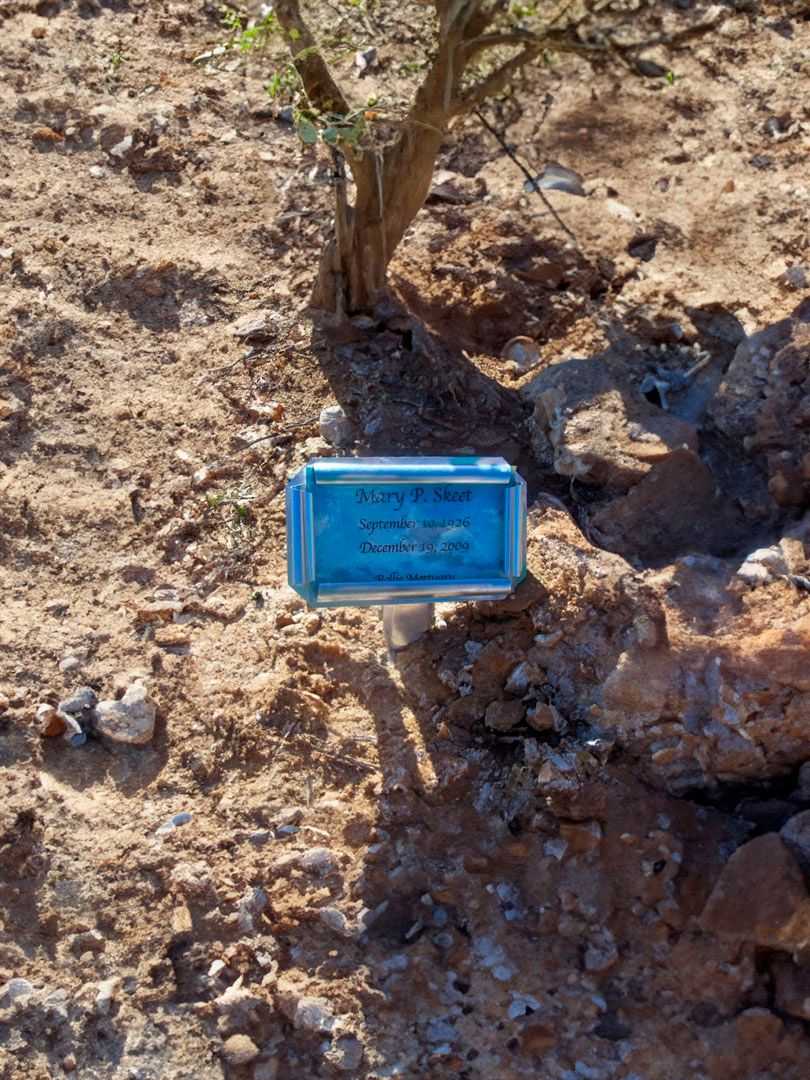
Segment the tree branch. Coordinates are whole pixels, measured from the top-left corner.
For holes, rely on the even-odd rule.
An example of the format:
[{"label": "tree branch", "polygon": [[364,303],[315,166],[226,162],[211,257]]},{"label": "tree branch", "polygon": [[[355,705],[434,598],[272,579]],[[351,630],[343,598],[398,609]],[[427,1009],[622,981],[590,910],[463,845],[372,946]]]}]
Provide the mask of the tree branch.
[{"label": "tree branch", "polygon": [[658,46],[674,47],[714,29],[724,21],[726,13],[721,11],[712,18],[672,33],[661,33],[649,38],[630,43],[617,42],[607,31],[602,41],[583,41],[576,32],[581,24],[575,23],[563,28],[555,28],[550,25],[538,34],[519,29],[490,33],[467,39],[463,47],[463,66],[467,65],[478,54],[490,48],[524,45],[523,51],[499,67],[489,76],[460,96],[453,109],[454,115],[469,110],[482,102],[485,97],[499,92],[511,76],[532,60],[544,49],[559,52],[576,54],[592,60],[596,56],[613,54],[628,65],[639,52]]},{"label": "tree branch", "polygon": [[482,35],[498,16],[506,12],[510,4],[510,0],[494,0],[490,7],[482,9],[480,4],[478,10],[468,22],[465,28],[465,38],[471,40]]},{"label": "tree branch", "polygon": [[274,9],[286,43],[292,56],[294,65],[302,81],[306,94],[313,106],[322,112],[346,115],[351,111],[349,103],[333,77],[300,10],[299,0],[277,0]]},{"label": "tree branch", "polygon": [[456,33],[463,32],[470,21],[479,15],[484,0],[434,0],[434,4],[440,24],[440,38],[449,33]]},{"label": "tree branch", "polygon": [[511,58],[478,83],[468,88],[457,97],[452,104],[451,111],[454,116],[468,112],[483,102],[486,98],[503,90],[513,76],[539,55],[544,45],[533,40],[520,52]]},{"label": "tree branch", "polygon": [[525,44],[529,42],[540,42],[542,39],[529,31],[519,29],[515,30],[486,34],[467,40],[462,47],[466,64],[479,53],[487,49],[504,46]]}]

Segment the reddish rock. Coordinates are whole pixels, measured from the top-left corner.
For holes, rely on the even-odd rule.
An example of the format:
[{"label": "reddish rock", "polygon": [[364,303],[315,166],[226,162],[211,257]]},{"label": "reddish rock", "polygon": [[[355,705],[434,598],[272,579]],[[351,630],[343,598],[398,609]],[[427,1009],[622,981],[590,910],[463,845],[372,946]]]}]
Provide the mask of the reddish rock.
[{"label": "reddish rock", "polygon": [[521,701],[517,700],[492,702],[487,708],[485,716],[485,724],[490,729],[503,732],[510,730],[522,722],[525,716],[525,707]]},{"label": "reddish rock", "polygon": [[780,836],[806,874],[810,873],[810,809],[793,816],[784,824],[780,832]]},{"label": "reddish rock", "polygon": [[685,550],[722,551],[743,540],[747,526],[741,516],[719,492],[716,479],[709,468],[691,449],[676,449],[661,461],[654,464],[648,473],[625,496],[612,500],[592,515],[590,522],[591,534],[608,550],[657,562],[673,557]]},{"label": "reddish rock", "polygon": [[801,871],[795,859],[777,834],[771,833],[756,838],[737,849],[723,868],[700,918],[701,928],[716,934],[743,939],[764,947],[781,948],[802,948],[810,943],[810,902]]},{"label": "reddish rock", "polygon": [[548,366],[523,390],[523,394],[534,407],[535,453],[543,461],[551,448],[554,469],[561,475],[574,477],[585,483],[626,491],[640,481],[656,463],[663,461],[673,452],[684,448],[697,451],[698,437],[695,427],[651,404],[637,391],[618,364],[612,366],[601,359],[574,359]]},{"label": "reddish rock", "polygon": [[810,1022],[810,967],[798,965],[786,957],[776,957],[770,966],[775,992],[775,1005],[780,1011]]}]

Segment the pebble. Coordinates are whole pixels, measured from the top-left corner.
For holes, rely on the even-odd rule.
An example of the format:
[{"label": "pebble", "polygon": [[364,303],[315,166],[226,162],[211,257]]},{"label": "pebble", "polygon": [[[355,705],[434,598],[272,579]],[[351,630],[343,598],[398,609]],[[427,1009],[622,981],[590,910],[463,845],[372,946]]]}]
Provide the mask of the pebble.
[{"label": "pebble", "polygon": [[304,815],[304,810],[300,807],[285,807],[274,815],[275,823],[281,827],[300,824]]},{"label": "pebble", "polygon": [[609,930],[603,929],[599,937],[588,944],[584,956],[584,965],[587,972],[599,973],[609,970],[618,960],[618,950],[612,935]]},{"label": "pebble", "polygon": [[530,662],[526,661],[522,661],[513,669],[508,678],[505,685],[506,692],[517,696],[523,696],[527,691],[531,683],[538,681],[540,674]]},{"label": "pebble", "polygon": [[70,947],[73,952],[80,955],[86,952],[103,952],[106,947],[106,941],[102,934],[97,930],[90,930],[90,931],[74,934],[70,940]]},{"label": "pebble", "polygon": [[259,1055],[259,1050],[250,1037],[244,1034],[234,1034],[227,1039],[223,1045],[223,1054],[228,1064],[232,1066],[240,1066],[248,1064],[256,1059]]},{"label": "pebble", "polygon": [[334,907],[326,907],[319,910],[319,919],[329,928],[341,936],[346,937],[352,936],[352,930],[346,916],[338,909]]},{"label": "pebble", "polygon": [[428,1042],[434,1043],[453,1042],[458,1036],[455,1026],[450,1022],[443,1018],[436,1018],[429,1021],[426,1027],[425,1034]]},{"label": "pebble", "polygon": [[40,733],[43,737],[56,737],[63,734],[66,729],[66,721],[58,712],[55,707],[47,703],[42,703],[37,706],[36,716],[39,727]]},{"label": "pebble", "polygon": [[487,708],[485,716],[485,725],[492,730],[503,732],[510,730],[523,721],[525,714],[525,707],[521,701],[516,700],[508,701],[494,701]]},{"label": "pebble", "polygon": [[340,1071],[355,1074],[360,1067],[364,1054],[364,1046],[355,1036],[343,1036],[330,1043],[324,1055],[325,1059],[335,1068]]},{"label": "pebble", "polygon": [[3,694],[0,694],[0,714],[4,713],[10,706],[10,702],[8,697]]},{"label": "pebble", "polygon": [[141,746],[149,742],[154,734],[156,707],[143,684],[137,681],[132,683],[120,701],[103,701],[98,703],[96,727],[100,734],[104,735],[112,741]]},{"label": "pebble", "polygon": [[355,66],[361,74],[377,64],[377,50],[374,46],[364,50],[358,51],[355,56]]},{"label": "pebble", "polygon": [[539,732],[552,731],[560,731],[563,725],[561,716],[553,705],[545,703],[538,703],[526,713],[526,720],[530,727]]},{"label": "pebble", "polygon": [[261,915],[268,905],[268,898],[266,892],[259,887],[249,887],[239,902],[238,907],[238,927],[244,933],[251,933],[255,931],[254,919]]},{"label": "pebble", "polygon": [[24,978],[12,978],[3,985],[0,989],[0,1006],[7,1006],[11,1004],[15,1001],[28,996],[34,992],[34,985]]},{"label": "pebble", "polygon": [[775,545],[769,548],[761,548],[750,553],[736,571],[737,578],[749,587],[755,587],[767,584],[776,577],[787,574],[788,570],[783,553],[778,546]]},{"label": "pebble", "polygon": [[353,443],[354,439],[353,427],[342,407],[336,404],[322,408],[319,419],[319,432],[322,439],[332,446],[337,447],[348,447]]},{"label": "pebble", "polygon": [[169,834],[176,828],[192,821],[193,815],[189,812],[179,812],[158,828],[155,832],[154,836],[161,836]]},{"label": "pebble", "polygon": [[108,151],[110,155],[119,159],[123,159],[129,152],[133,145],[133,136],[126,134],[121,140],[110,147]]},{"label": "pebble", "polygon": [[263,340],[271,336],[274,332],[272,314],[269,310],[261,310],[241,317],[233,322],[230,327],[230,334],[246,342]]},{"label": "pebble", "polygon": [[78,656],[72,654],[65,657],[59,664],[59,670],[64,673],[68,673],[80,669],[84,661]]},{"label": "pebble", "polygon": [[73,747],[79,747],[85,744],[87,736],[76,717],[68,713],[58,711],[57,715],[64,725],[64,729],[62,737]]},{"label": "pebble", "polygon": [[249,1023],[254,1017],[256,1009],[264,1000],[242,985],[242,975],[236,981],[214,1000],[214,1005],[217,1011],[221,1016],[225,1017],[230,1028]]},{"label": "pebble", "polygon": [[120,977],[114,976],[99,983],[95,1003],[96,1012],[101,1015],[108,1015],[110,1011],[117,990],[120,984]]},{"label": "pebble", "polygon": [[520,1018],[535,1012],[539,1011],[541,1007],[539,1001],[531,995],[512,991],[512,997],[513,999],[507,1011],[508,1018],[512,1020]]},{"label": "pebble", "polygon": [[97,695],[91,687],[83,687],[71,697],[59,702],[58,707],[59,711],[71,714],[80,714],[85,711],[88,711],[94,708],[98,700]]},{"label": "pebble", "polygon": [[292,1021],[295,1028],[316,1033],[330,1034],[337,1020],[330,1010],[327,1001],[321,998],[303,996],[296,1001]]},{"label": "pebble", "polygon": [[338,861],[333,852],[323,847],[316,847],[303,852],[298,859],[299,866],[305,871],[322,876],[326,876],[338,870]]},{"label": "pebble", "polygon": [[540,360],[540,354],[537,344],[533,339],[523,336],[518,336],[509,340],[503,348],[501,355],[502,359],[514,363],[520,372],[526,372],[535,366]]},{"label": "pebble", "polygon": [[785,270],[782,276],[785,284],[794,289],[806,289],[810,284],[810,271],[801,265],[792,265]]}]

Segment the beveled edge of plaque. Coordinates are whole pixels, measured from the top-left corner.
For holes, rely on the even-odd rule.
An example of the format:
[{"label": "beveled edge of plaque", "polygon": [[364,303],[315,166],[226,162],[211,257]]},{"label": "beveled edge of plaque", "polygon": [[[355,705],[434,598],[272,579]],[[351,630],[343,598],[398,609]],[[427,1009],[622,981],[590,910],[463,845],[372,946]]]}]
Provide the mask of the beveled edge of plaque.
[{"label": "beveled edge of plaque", "polygon": [[[288,582],[311,607],[366,606],[377,604],[408,604],[437,601],[492,601],[507,597],[526,575],[526,483],[514,467],[501,457],[419,457],[319,458],[308,462],[289,479],[286,486],[286,512],[288,555]],[[426,483],[463,484],[478,483],[505,486],[505,506],[504,523],[505,534],[503,574],[493,578],[464,581],[421,581],[417,584],[403,583],[394,590],[381,588],[380,583],[365,584],[317,582],[315,578],[314,531],[306,526],[314,519],[314,489],[316,485],[368,483],[372,476],[375,482],[383,484],[412,483],[417,478]]]}]

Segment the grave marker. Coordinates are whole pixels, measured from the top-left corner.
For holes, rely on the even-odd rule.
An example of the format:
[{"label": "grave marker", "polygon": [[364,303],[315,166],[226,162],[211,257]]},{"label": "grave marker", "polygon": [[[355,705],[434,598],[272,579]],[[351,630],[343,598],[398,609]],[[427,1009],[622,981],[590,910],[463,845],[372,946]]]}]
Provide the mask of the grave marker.
[{"label": "grave marker", "polygon": [[292,477],[287,486],[288,573],[290,585],[313,607],[360,606],[382,603],[390,643],[397,637],[396,626],[419,620],[419,612],[386,612],[389,605],[424,607],[438,601],[499,599],[509,594],[525,574],[525,532],[526,490],[524,481],[504,459],[480,457],[333,458],[313,460]]}]

